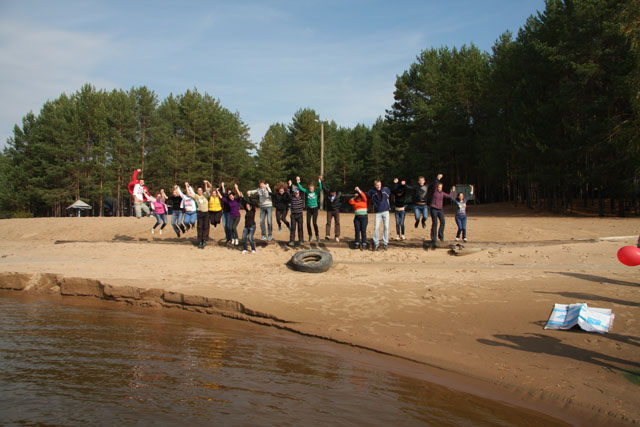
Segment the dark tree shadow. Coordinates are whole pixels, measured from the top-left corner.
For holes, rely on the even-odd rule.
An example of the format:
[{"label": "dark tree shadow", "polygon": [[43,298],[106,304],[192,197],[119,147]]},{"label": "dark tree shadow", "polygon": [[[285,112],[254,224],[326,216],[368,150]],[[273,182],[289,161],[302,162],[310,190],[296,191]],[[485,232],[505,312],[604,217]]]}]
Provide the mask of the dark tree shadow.
[{"label": "dark tree shadow", "polygon": [[[598,334],[597,337],[609,339],[620,342],[626,344],[640,347],[640,337],[630,336],[613,333],[609,332],[605,334]],[[593,335],[593,333],[585,331],[577,325],[572,328],[567,330],[563,330],[563,332],[579,334],[583,334],[586,336]],[[543,328],[547,325],[547,321],[545,320],[541,320],[530,323]]]},{"label": "dark tree shadow", "polygon": [[544,294],[549,294],[558,295],[567,298],[571,298],[579,301],[575,302],[591,301],[608,302],[616,304],[629,306],[634,307],[640,307],[640,303],[628,301],[607,297],[592,294],[576,292],[554,292],[538,291],[534,291],[535,293]]},{"label": "dark tree shadow", "polygon": [[[498,334],[493,337],[503,341],[498,341],[486,339],[476,339],[479,343],[491,346],[502,347],[533,353],[553,355],[581,361],[610,369],[630,373],[634,372],[630,368],[640,368],[640,363],[626,360],[563,343],[560,339],[541,334],[528,334],[524,336]],[[623,368],[615,364],[625,365],[629,368]]]},{"label": "dark tree shadow", "polygon": [[640,287],[640,283],[636,283],[612,279],[600,276],[579,273],[565,272],[548,272],[554,274],[558,274],[598,283],[607,283],[617,285],[637,287]]}]

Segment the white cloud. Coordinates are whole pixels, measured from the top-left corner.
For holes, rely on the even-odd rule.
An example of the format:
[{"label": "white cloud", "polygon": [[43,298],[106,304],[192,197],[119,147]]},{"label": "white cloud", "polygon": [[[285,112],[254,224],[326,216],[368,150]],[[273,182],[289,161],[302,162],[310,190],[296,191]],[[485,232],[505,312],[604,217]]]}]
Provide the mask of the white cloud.
[{"label": "white cloud", "polygon": [[20,123],[23,116],[32,109],[36,115],[46,100],[56,98],[63,92],[69,93],[74,92],[88,82],[99,88],[114,89],[117,85],[105,78],[100,77],[100,67],[109,67],[110,61],[122,51],[121,47],[106,35],[70,31],[51,28],[3,19],[0,23],[0,91],[2,98],[0,105],[0,146],[4,145],[8,137],[12,135],[13,126]]}]

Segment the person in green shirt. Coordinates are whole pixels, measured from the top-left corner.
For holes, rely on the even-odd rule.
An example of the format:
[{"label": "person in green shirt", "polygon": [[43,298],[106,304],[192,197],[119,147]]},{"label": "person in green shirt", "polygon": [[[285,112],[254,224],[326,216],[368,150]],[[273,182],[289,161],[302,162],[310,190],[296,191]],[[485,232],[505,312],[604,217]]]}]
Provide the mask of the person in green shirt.
[{"label": "person in green shirt", "polygon": [[308,190],[302,187],[299,175],[296,178],[298,188],[306,195],[307,213],[307,229],[310,243],[312,240],[311,223],[313,219],[313,225],[315,233],[316,241],[319,242],[319,230],[317,225],[319,198],[322,188],[322,177],[318,177],[318,188],[316,188],[314,184],[310,184]]}]

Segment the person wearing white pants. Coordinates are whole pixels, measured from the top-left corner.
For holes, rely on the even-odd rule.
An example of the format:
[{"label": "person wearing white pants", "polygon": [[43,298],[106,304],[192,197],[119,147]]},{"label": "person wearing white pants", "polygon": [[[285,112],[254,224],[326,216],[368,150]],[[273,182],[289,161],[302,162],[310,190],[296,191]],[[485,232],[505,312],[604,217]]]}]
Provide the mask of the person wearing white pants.
[{"label": "person wearing white pants", "polygon": [[374,189],[369,190],[366,197],[371,200],[373,204],[375,214],[374,223],[374,230],[373,239],[374,245],[373,250],[376,251],[379,249],[379,233],[380,223],[382,220],[383,226],[383,246],[384,250],[388,250],[389,224],[390,198],[391,190],[387,187],[383,187],[380,180],[376,180],[374,183]]}]

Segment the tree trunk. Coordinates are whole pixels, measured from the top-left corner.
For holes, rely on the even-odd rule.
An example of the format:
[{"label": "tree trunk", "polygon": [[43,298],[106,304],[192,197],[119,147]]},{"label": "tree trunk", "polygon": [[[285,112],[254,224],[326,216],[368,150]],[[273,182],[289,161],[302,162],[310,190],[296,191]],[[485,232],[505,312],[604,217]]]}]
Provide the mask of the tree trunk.
[{"label": "tree trunk", "polygon": [[618,202],[619,209],[618,210],[618,216],[621,217],[625,217],[625,200],[623,199],[619,199]]},{"label": "tree trunk", "polygon": [[100,190],[99,203],[99,209],[98,216],[100,216],[101,218],[103,211],[103,204],[104,200],[102,191],[103,189],[103,178],[102,173],[100,177],[100,182],[99,186]]}]

